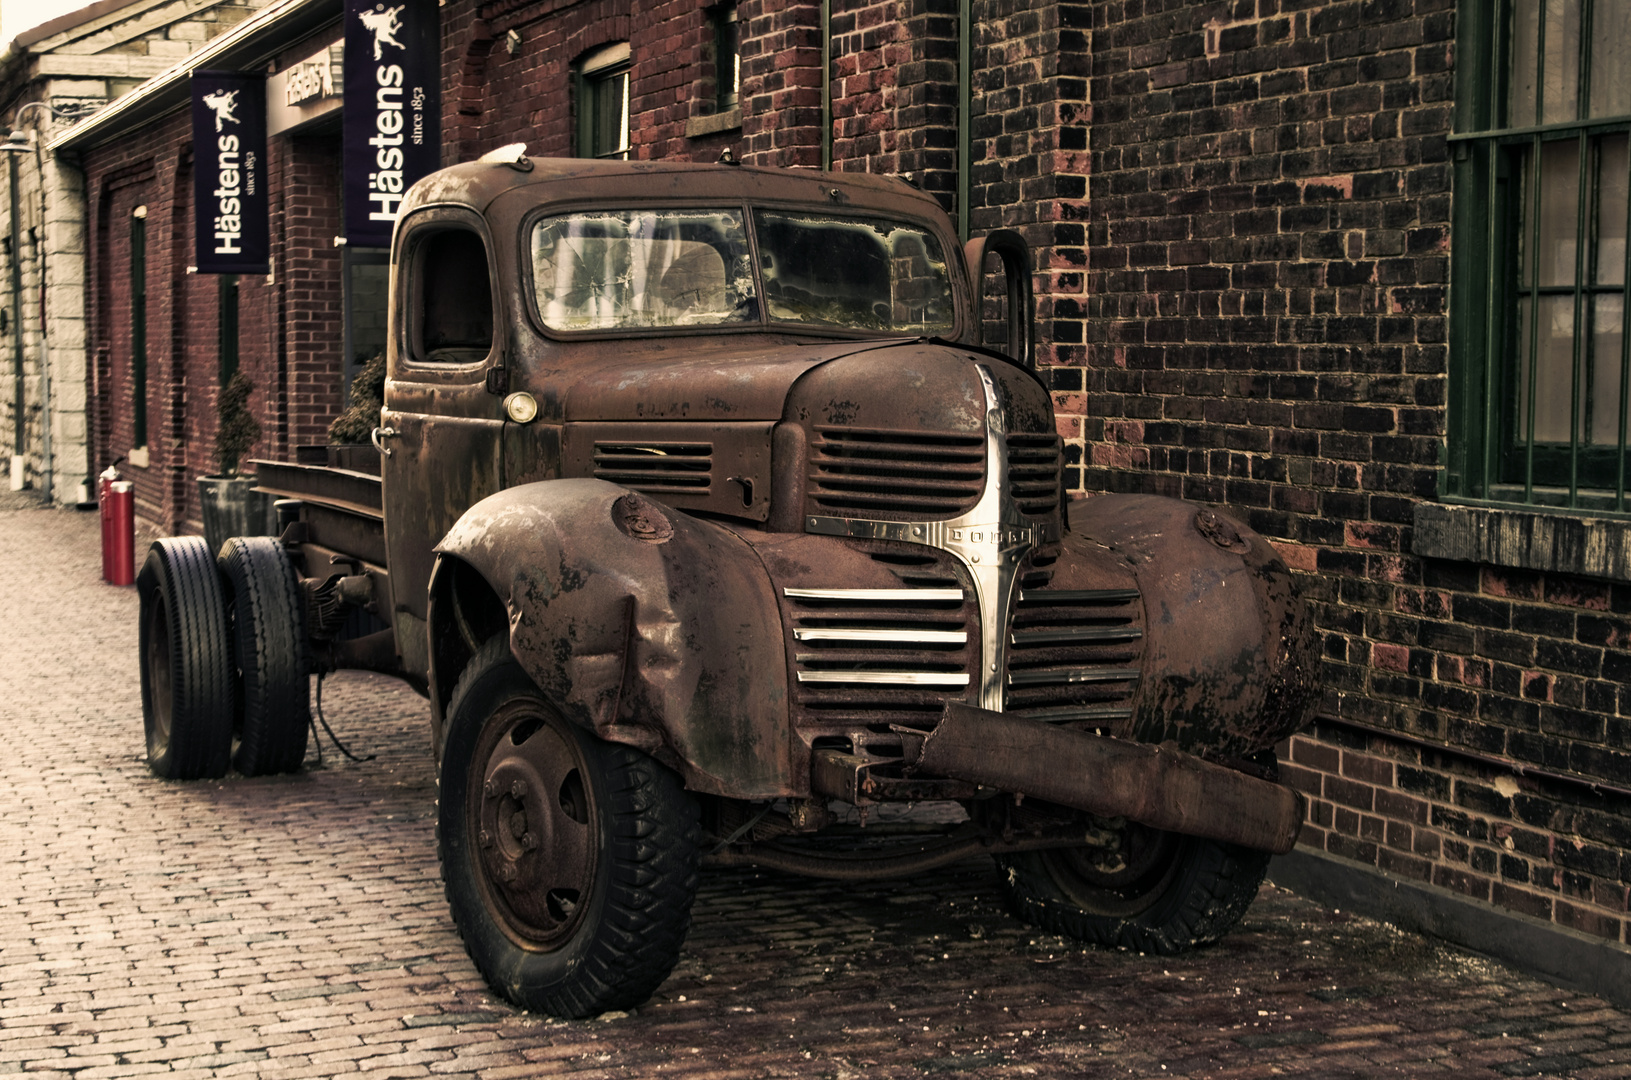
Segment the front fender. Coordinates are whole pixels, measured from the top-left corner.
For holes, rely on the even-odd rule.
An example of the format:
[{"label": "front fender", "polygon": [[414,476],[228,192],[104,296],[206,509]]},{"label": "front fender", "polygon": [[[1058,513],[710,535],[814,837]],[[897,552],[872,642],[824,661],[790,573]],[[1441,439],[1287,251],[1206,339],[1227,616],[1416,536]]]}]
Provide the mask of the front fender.
[{"label": "front fender", "polygon": [[1105,494],[1071,505],[1071,528],[1116,552],[1130,564],[1145,605],[1144,689],[1133,734],[1140,741],[1155,744],[1171,741],[1184,751],[1245,758],[1267,749],[1310,722],[1319,692],[1318,635],[1283,561],[1266,541],[1244,525],[1198,504],[1154,496]]},{"label": "front fender", "polygon": [[679,513],[625,488],[594,479],[567,479],[514,486],[469,508],[438,546],[438,580],[448,559],[459,559],[481,576],[506,608],[512,652],[523,668],[565,717],[608,739],[641,747],[678,770],[691,790],[743,799],[768,799],[793,794],[787,683],[779,612],[768,575],[752,549],[728,531]]}]

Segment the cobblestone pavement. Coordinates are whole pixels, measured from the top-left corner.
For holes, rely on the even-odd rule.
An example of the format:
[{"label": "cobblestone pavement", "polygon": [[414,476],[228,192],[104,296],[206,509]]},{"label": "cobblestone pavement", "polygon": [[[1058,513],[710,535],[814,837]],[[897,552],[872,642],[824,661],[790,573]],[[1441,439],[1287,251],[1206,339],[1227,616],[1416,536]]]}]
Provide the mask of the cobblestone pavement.
[{"label": "cobblestone pavement", "polygon": [[1631,1016],[1484,961],[1266,887],[1240,929],[1218,947],[1178,959],[1086,950],[1019,925],[1002,911],[992,865],[976,860],[908,882],[855,888],[748,871],[707,873],[681,965],[637,1013],[566,1024],[520,1014],[492,999],[466,957],[445,910],[431,835],[435,787],[423,701],[390,679],[341,675],[325,687],[323,709],[342,737],[373,760],[352,764],[330,749],[297,777],[161,783],[145,769],[137,684],[135,591],[100,584],[95,515],[36,509],[26,497],[0,498],[0,792],[0,1074],[83,1078],[145,1075],[591,1077],[894,1077],[1631,1076]]}]

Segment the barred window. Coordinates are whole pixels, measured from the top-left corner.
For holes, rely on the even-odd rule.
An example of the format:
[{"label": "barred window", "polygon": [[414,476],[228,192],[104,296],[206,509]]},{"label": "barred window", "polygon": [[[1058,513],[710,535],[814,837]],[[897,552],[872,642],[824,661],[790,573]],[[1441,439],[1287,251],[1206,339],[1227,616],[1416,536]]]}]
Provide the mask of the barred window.
[{"label": "barred window", "polygon": [[1463,0],[1456,92],[1454,258],[1451,313],[1454,357],[1447,494],[1488,501],[1626,513],[1629,342],[1626,329],[1627,227],[1631,211],[1631,5],[1617,0]]}]

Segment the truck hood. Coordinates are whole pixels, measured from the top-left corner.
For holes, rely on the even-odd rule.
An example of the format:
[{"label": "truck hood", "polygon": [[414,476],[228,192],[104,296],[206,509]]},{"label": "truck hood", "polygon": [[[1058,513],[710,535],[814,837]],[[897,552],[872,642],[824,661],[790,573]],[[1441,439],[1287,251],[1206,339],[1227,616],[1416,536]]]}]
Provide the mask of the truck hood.
[{"label": "truck hood", "polygon": [[540,373],[545,384],[558,379],[567,385],[560,404],[564,422],[647,421],[776,421],[783,418],[791,388],[807,372],[830,361],[882,349],[944,349],[943,345],[898,338],[865,341],[833,340],[792,344],[759,338],[735,348],[721,349],[715,340],[699,346],[633,340],[608,355],[605,362],[568,371]]}]

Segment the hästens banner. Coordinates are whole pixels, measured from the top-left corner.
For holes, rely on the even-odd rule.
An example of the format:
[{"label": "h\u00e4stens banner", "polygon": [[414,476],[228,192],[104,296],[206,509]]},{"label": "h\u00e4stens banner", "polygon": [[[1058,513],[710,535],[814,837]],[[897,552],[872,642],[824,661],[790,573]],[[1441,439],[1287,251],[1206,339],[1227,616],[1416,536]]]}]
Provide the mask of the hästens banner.
[{"label": "h\u00e4stens banner", "polygon": [[266,114],[263,76],[201,71],[192,74],[196,229],[196,264],[198,273],[267,273],[269,269],[269,201],[266,180]]},{"label": "h\u00e4stens banner", "polygon": [[439,167],[439,13],[435,0],[399,0],[393,3],[347,0],[344,42],[344,162],[345,235],[348,245],[387,247],[405,190],[416,180]]}]

